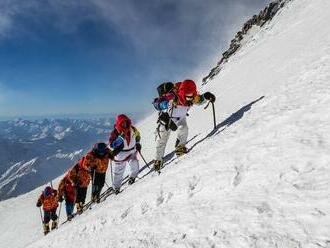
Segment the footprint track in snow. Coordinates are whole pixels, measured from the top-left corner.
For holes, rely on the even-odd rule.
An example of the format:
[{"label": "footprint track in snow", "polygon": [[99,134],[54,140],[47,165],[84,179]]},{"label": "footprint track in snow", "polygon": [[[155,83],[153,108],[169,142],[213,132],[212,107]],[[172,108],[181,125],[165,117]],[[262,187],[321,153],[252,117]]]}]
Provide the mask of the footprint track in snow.
[{"label": "footprint track in snow", "polygon": [[235,166],[236,174],[233,179],[233,183],[232,183],[234,187],[236,187],[241,183],[242,179],[242,166],[238,167],[239,166]]},{"label": "footprint track in snow", "polygon": [[125,219],[128,215],[132,207],[130,207],[126,209],[121,215],[121,219]]},{"label": "footprint track in snow", "polygon": [[200,181],[200,178],[195,175],[189,180],[188,185],[188,196],[189,198],[193,196],[196,193],[196,189]]}]

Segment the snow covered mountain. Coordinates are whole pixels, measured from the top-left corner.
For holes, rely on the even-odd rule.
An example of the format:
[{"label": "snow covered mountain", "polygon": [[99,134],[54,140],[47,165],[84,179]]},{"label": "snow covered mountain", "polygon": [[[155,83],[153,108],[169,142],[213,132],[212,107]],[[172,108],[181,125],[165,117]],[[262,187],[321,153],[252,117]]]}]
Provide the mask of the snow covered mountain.
[{"label": "snow covered mountain", "polygon": [[78,160],[80,156],[90,148],[92,144],[98,140],[106,140],[113,123],[113,118],[106,119],[93,119],[87,120],[65,119],[48,119],[31,121],[19,119],[11,121],[0,121],[0,200],[19,195],[28,192],[62,174]]},{"label": "snow covered mountain", "polygon": [[[296,248],[301,247],[325,248],[330,247],[330,115],[330,33],[328,27],[330,20],[330,0],[292,0],[279,11],[270,22],[265,23],[262,27],[256,26],[249,30],[242,41],[241,46],[223,65],[219,73],[213,76],[200,90],[215,92],[217,97],[216,108],[217,126],[214,131],[211,110],[196,107],[190,111],[189,123],[191,152],[167,165],[160,176],[152,174],[142,177],[147,171],[142,172],[135,184],[124,188],[123,193],[111,197],[57,230],[44,237],[37,208],[35,202],[41,188],[14,199],[10,199],[0,203],[0,221],[7,224],[0,227],[0,247],[7,247],[126,247],[268,247]],[[154,133],[156,113],[140,123],[144,156],[151,161],[154,151]],[[172,151],[175,138],[173,134],[167,152]]]}]

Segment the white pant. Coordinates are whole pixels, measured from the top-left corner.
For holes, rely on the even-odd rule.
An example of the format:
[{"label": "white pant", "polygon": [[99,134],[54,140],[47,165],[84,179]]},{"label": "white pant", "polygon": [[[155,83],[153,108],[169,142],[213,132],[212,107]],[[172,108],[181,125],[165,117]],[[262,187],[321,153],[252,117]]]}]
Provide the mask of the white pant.
[{"label": "white pant", "polygon": [[139,161],[135,158],[132,159],[127,161],[119,162],[117,162],[113,161],[112,164],[113,180],[112,184],[113,188],[119,189],[121,186],[123,178],[123,175],[125,171],[127,163],[130,167],[130,177],[136,178],[139,172]]},{"label": "white pant", "polygon": [[[165,126],[161,125],[156,133],[157,137],[156,144],[156,149],[155,160],[160,160],[161,162],[164,155],[166,146],[171,132],[170,128],[169,130],[165,130]],[[185,145],[187,141],[188,135],[188,128],[186,120],[186,118],[185,117],[175,122],[178,127],[177,132],[177,136],[178,144],[176,145]]]}]

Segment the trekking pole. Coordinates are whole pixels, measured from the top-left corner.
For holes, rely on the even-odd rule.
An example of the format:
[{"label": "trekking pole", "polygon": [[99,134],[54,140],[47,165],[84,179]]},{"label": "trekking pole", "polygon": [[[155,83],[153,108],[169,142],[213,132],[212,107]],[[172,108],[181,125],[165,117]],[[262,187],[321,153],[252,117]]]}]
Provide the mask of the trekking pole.
[{"label": "trekking pole", "polygon": [[139,152],[139,153],[144,162],[149,169],[150,169],[150,168],[147,162],[140,151]]},{"label": "trekking pole", "polygon": [[[61,210],[62,202],[60,202],[59,212],[58,216],[58,220],[60,223],[60,218]],[[58,228],[58,224],[56,228],[57,230]]]},{"label": "trekking pole", "polygon": [[111,177],[111,184],[114,189],[113,182],[113,174],[112,165],[112,161],[110,165]]},{"label": "trekking pole", "polygon": [[91,197],[91,201],[93,201],[93,193],[94,187],[95,173],[95,169],[94,167],[93,173],[92,182]]},{"label": "trekking pole", "polygon": [[108,188],[109,190],[111,188],[107,183],[106,181],[105,184]]},{"label": "trekking pole", "polygon": [[205,107],[203,108],[206,109],[209,107],[209,106],[211,102],[213,115],[214,129],[216,129],[216,120],[215,111],[214,102],[209,101]]},{"label": "trekking pole", "polygon": [[216,120],[215,109],[214,102],[210,103],[212,104],[213,116],[214,125],[214,129],[216,129],[217,125],[216,124]]},{"label": "trekking pole", "polygon": [[39,207],[39,210],[41,219],[42,225],[44,224],[42,214],[41,207]]}]

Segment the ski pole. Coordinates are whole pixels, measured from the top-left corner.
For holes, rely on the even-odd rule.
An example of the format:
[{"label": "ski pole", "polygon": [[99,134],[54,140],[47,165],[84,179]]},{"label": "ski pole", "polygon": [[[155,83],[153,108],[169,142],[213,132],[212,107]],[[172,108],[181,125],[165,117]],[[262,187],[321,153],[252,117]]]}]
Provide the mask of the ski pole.
[{"label": "ski pole", "polygon": [[214,129],[216,129],[217,125],[216,124],[216,120],[215,109],[214,102],[210,103],[212,104],[213,116],[214,125]]},{"label": "ski pole", "polygon": [[140,151],[139,152],[139,153],[144,162],[149,169],[150,169],[150,168],[147,162]]}]

